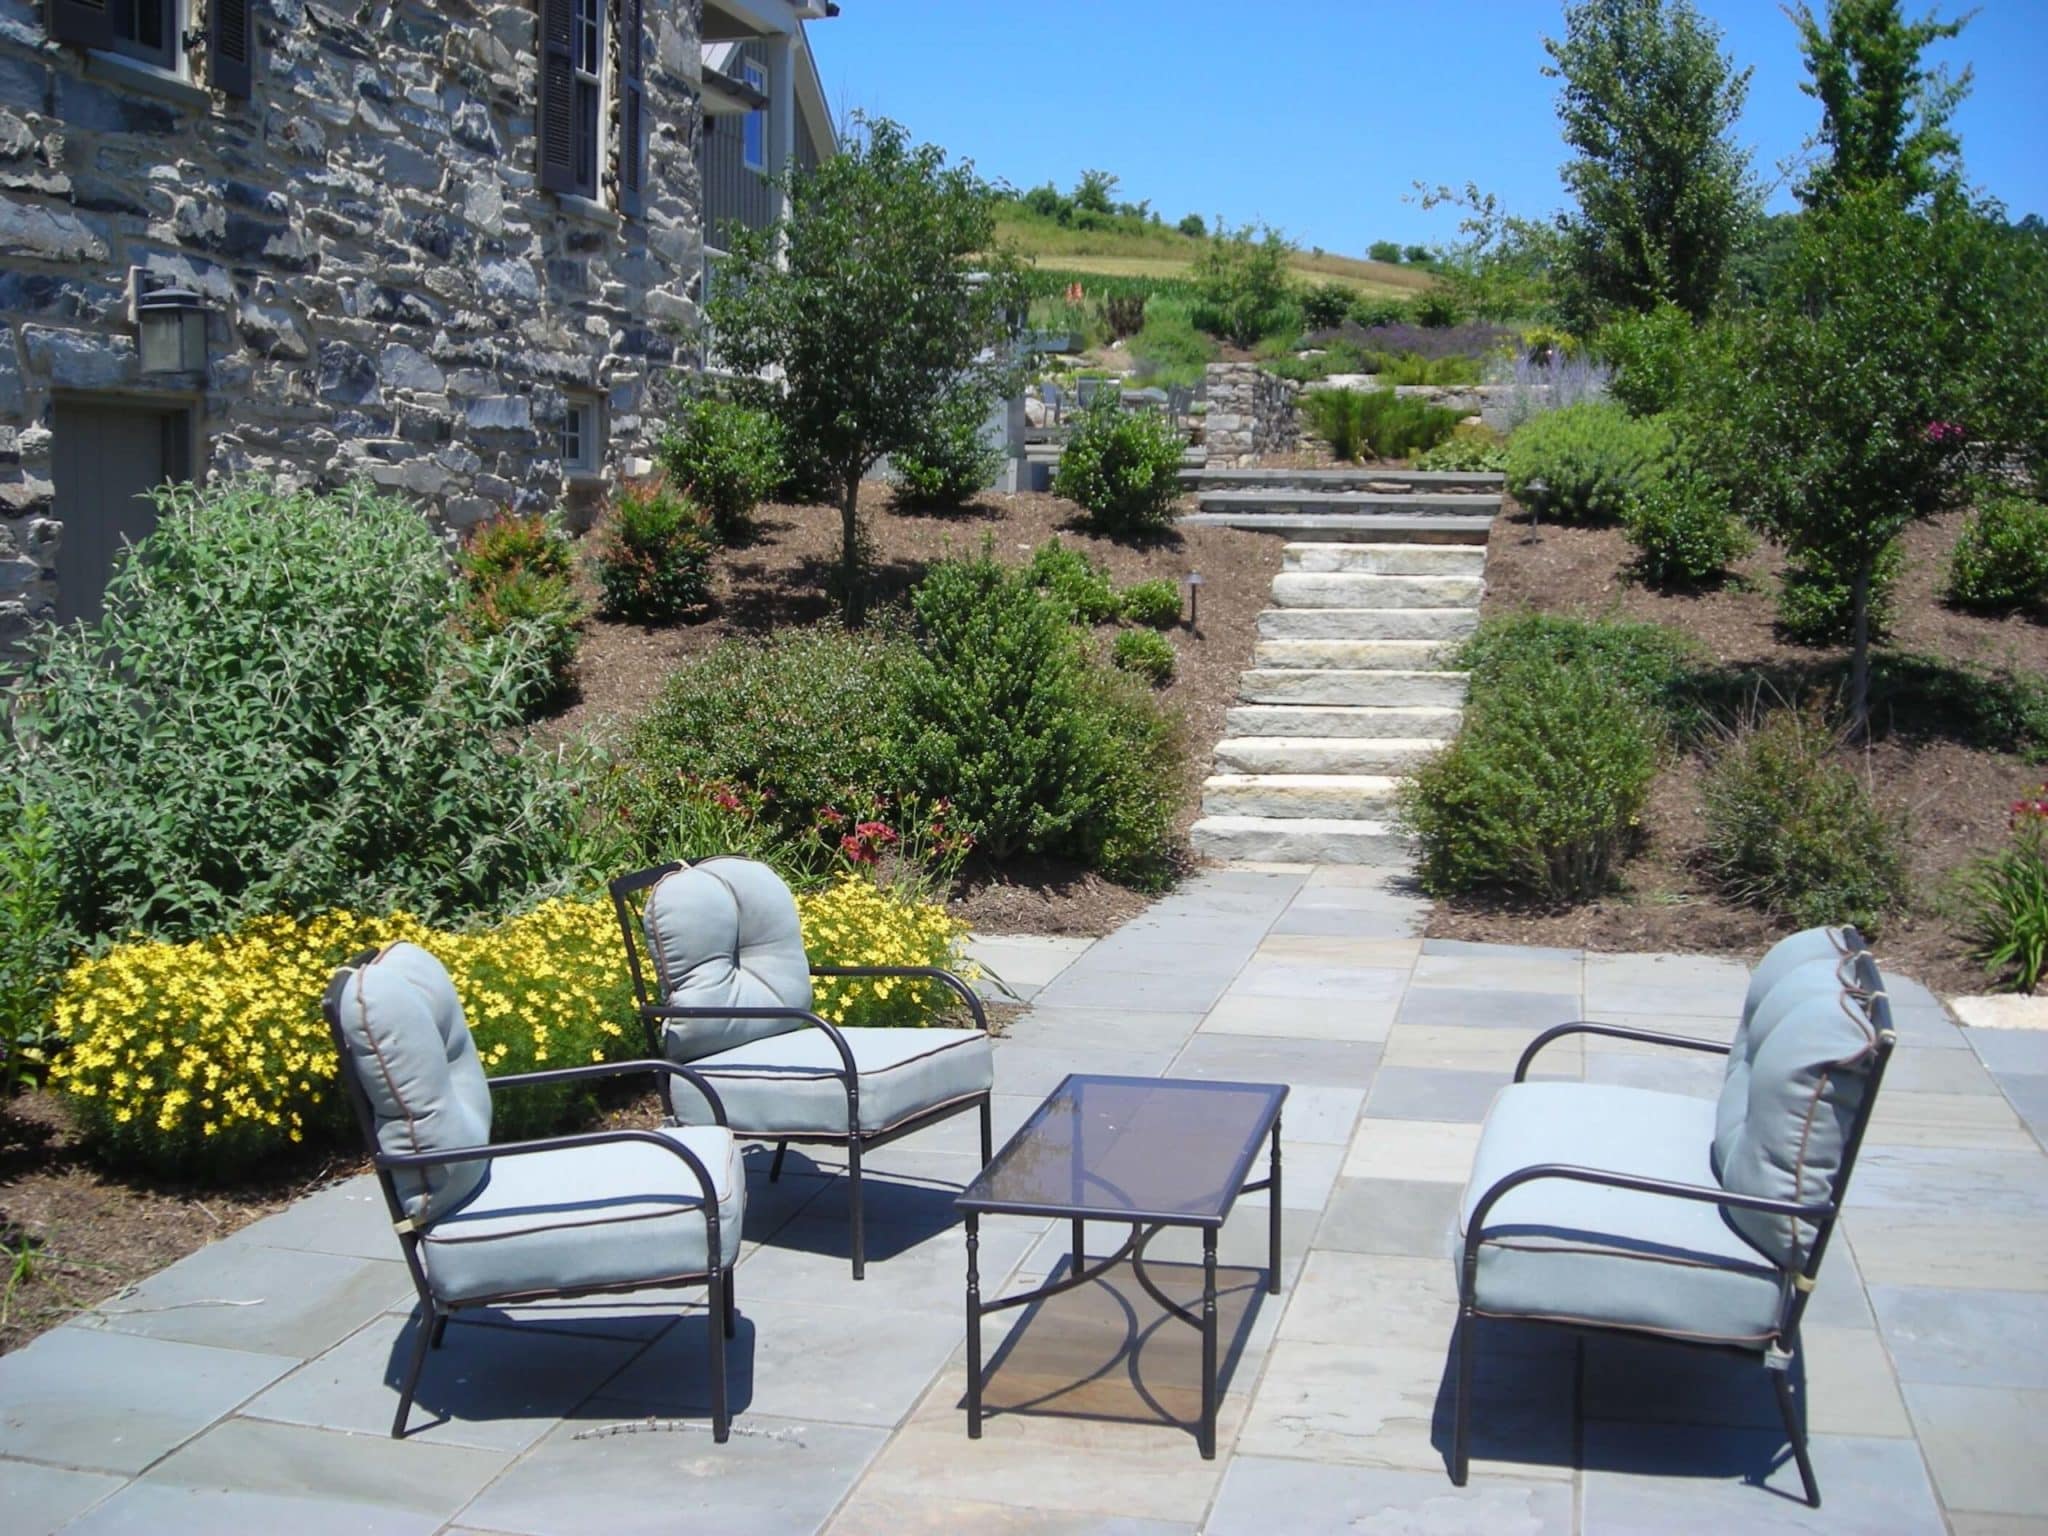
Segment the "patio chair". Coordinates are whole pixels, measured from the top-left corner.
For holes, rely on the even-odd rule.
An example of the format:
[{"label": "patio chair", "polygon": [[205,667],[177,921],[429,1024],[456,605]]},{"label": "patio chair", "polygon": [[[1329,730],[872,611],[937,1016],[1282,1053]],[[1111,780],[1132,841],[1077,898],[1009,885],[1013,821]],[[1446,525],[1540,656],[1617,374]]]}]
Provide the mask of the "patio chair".
[{"label": "patio chair", "polygon": [[1077,403],[1084,411],[1091,408],[1099,392],[1105,387],[1115,387],[1114,381],[1093,377],[1083,377],[1077,380],[1076,389]]},{"label": "patio chair", "polygon": [[1050,418],[1046,425],[1057,426],[1061,422],[1065,393],[1057,383],[1048,381],[1040,385],[1041,399],[1047,409]]},{"label": "patio chair", "polygon": [[[1731,1044],[1597,1023],[1564,1023],[1537,1036],[1488,1113],[1462,1207],[1451,1481],[1464,1486],[1478,1318],[1514,1319],[1644,1335],[1757,1357],[1769,1376],[1809,1504],[1821,1504],[1791,1373],[1798,1361],[1800,1323],[1834,1228],[1895,1039],[1876,964],[1855,930],[1822,928],[1794,935],[1772,949],[1754,973]],[[1607,1084],[1525,1080],[1544,1046],[1570,1035],[1596,1035],[1728,1057],[1718,1101]]]},{"label": "patio chair", "polygon": [[[418,1328],[390,1434],[402,1439],[427,1352],[440,1346],[450,1315],[470,1307],[698,1284],[706,1286],[712,1423],[716,1442],[730,1433],[723,1345],[735,1328],[732,1268],[738,1257],[745,1201],[745,1172],[714,1089],[688,1069],[665,1061],[596,1064],[486,1078],[453,984],[440,962],[416,945],[400,943],[357,955],[333,976],[322,1003],[342,1068],[339,1074],[368,1148],[419,1300]],[[490,1144],[493,1094],[518,1087],[636,1073],[690,1081],[708,1124],[650,1129],[619,1129]]]},{"label": "patio chair", "polygon": [[[650,1051],[695,1069],[692,1078],[666,1083],[667,1092],[686,1097],[700,1080],[715,1084],[734,1134],[776,1143],[769,1179],[778,1180],[789,1144],[844,1145],[847,1155],[852,1275],[864,1277],[863,1152],[969,1110],[979,1110],[981,1163],[992,1155],[993,1059],[982,1002],[963,980],[937,967],[812,967],[804,948],[795,900],[786,884],[765,864],[729,855],[691,863],[671,863],[620,877],[610,885]],[[951,990],[966,1004],[973,1028],[838,1027],[813,1012],[813,977],[894,977],[932,981]],[[660,996],[653,999],[639,949],[644,939]],[[645,892],[638,925],[631,902]]]}]

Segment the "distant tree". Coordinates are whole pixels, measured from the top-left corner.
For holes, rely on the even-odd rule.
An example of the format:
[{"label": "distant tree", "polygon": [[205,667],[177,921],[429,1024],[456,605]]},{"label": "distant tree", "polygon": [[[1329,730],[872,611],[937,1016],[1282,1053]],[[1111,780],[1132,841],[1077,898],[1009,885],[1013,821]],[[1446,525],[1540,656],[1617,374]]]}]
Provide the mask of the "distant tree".
[{"label": "distant tree", "polygon": [[1399,243],[1389,240],[1379,240],[1372,243],[1368,249],[1368,256],[1372,261],[1395,264],[1402,260],[1402,248]]},{"label": "distant tree", "polygon": [[1403,249],[1403,259],[1410,264],[1427,264],[1434,258],[1430,247],[1418,244],[1410,244]]},{"label": "distant tree", "polygon": [[1177,227],[1181,234],[1194,238],[1204,238],[1208,231],[1203,217],[1197,213],[1189,213],[1180,220]]},{"label": "distant tree", "polygon": [[1290,296],[1287,265],[1291,248],[1278,232],[1267,227],[1260,236],[1249,226],[1227,234],[1219,230],[1218,238],[1196,258],[1191,276],[1198,296],[1194,317],[1198,327],[1246,349],[1299,323],[1301,311]]},{"label": "distant tree", "polygon": [[1057,190],[1051,181],[1025,192],[1019,200],[1025,209],[1041,217],[1052,218],[1064,223],[1071,219],[1072,202]]},{"label": "distant tree", "polygon": [[1101,170],[1085,170],[1072,195],[1072,200],[1077,210],[1107,216],[1116,212],[1114,194],[1119,184],[1118,176]]},{"label": "distant tree", "polygon": [[1551,61],[1544,73],[1562,81],[1557,107],[1567,145],[1575,152],[1562,176],[1578,207],[1563,216],[1567,308],[1576,324],[1589,328],[1603,310],[1649,311],[1667,299],[1700,319],[1721,295],[1730,257],[1759,206],[1746,153],[1731,138],[1751,79],[1720,50],[1720,33],[1684,0],[1573,0],[1565,12],[1565,37],[1544,40]]},{"label": "distant tree", "polygon": [[1824,24],[1804,2],[1790,11],[1811,78],[1801,88],[1821,102],[1823,117],[1817,140],[1828,152],[1799,188],[1802,199],[1809,207],[1827,205],[1849,189],[1888,184],[1909,203],[1959,183],[1961,143],[1948,124],[1970,87],[1972,72],[1967,67],[1958,78],[1925,66],[1922,55],[1931,44],[1956,38],[1971,17],[1941,23],[1931,15],[1911,24],[1902,18],[1899,0],[1828,0]]},{"label": "distant tree", "polygon": [[842,543],[836,584],[846,622],[859,624],[865,614],[867,578],[858,497],[862,479],[882,456],[919,442],[935,412],[968,383],[997,369],[993,347],[1022,299],[1013,261],[996,247],[993,197],[968,161],[949,165],[942,149],[912,142],[893,121],[855,119],[860,132],[815,169],[785,176],[788,216],[768,229],[728,228],[728,253],[707,306],[721,357],[733,371],[763,378],[787,440],[827,472],[840,499]]},{"label": "distant tree", "polygon": [[1540,320],[1553,324],[1558,318],[1557,294],[1564,238],[1554,221],[1525,219],[1508,213],[1497,197],[1468,182],[1462,190],[1440,185],[1433,189],[1417,181],[1413,198],[1425,211],[1449,205],[1465,211],[1459,225],[1462,241],[1430,259],[1456,308],[1475,319],[1494,321]]}]

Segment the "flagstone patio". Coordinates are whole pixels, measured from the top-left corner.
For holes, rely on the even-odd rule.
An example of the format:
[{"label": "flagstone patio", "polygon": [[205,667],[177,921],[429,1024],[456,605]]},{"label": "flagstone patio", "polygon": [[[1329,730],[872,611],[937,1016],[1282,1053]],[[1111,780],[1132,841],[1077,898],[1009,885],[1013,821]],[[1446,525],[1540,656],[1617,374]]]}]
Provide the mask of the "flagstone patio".
[{"label": "flagstone patio", "polygon": [[[237,1233],[0,1361],[0,1528],[8,1532],[579,1533],[1099,1533],[1812,1531],[2011,1533],[2048,1527],[2048,1033],[1959,1029],[1924,988],[1890,977],[1901,1041],[1806,1329],[1813,1450],[1827,1507],[1804,1508],[1762,1373],[1749,1364],[1652,1345],[1509,1329],[1481,1358],[1471,1486],[1454,1489],[1445,1474],[1454,1211],[1486,1107],[1530,1034],[1584,1016],[1726,1036],[1746,982],[1741,966],[1713,959],[1495,947],[1417,939],[1424,905],[1366,870],[1238,867],[1206,873],[1097,944],[990,940],[986,957],[1030,1008],[996,1053],[999,1140],[1070,1070],[1286,1081],[1284,1292],[1263,1297],[1264,1196],[1244,1200],[1221,1241],[1227,1371],[1216,1462],[1200,1461],[1190,1431],[1199,1360],[1193,1332],[1170,1323],[1125,1273],[987,1324],[992,1417],[979,1443],[964,1435],[963,1240],[950,1195],[975,1169],[972,1116],[954,1120],[871,1155],[868,1280],[849,1281],[842,1191],[829,1161],[791,1160],[779,1184],[753,1155],[732,1373],[737,1421],[728,1445],[710,1441],[695,1300],[667,1295],[508,1309],[455,1323],[428,1368],[407,1441],[384,1438],[411,1329],[411,1290],[374,1185],[355,1179]],[[1719,1066],[1593,1038],[1544,1056],[1550,1073],[1711,1094]],[[985,1295],[1022,1288],[1067,1263],[1065,1224],[987,1217],[980,1248]],[[1184,1232],[1153,1245],[1169,1293],[1199,1290]],[[1121,1239],[1091,1228],[1091,1253]]]}]

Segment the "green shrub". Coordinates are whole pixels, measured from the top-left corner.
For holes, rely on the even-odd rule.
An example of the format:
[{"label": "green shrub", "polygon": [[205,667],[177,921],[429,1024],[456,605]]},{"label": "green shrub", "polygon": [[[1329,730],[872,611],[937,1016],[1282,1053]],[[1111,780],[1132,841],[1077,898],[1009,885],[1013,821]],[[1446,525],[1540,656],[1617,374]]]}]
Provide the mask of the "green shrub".
[{"label": "green shrub", "polygon": [[[1777,601],[1777,627],[1783,636],[1794,643],[1816,646],[1848,644],[1853,637],[1853,578],[1832,568],[1817,550],[1790,560],[1781,577]],[[1870,634],[1874,641],[1888,635],[1894,619],[1895,588],[1905,561],[1903,546],[1895,541],[1878,556],[1872,574],[1869,609]]]},{"label": "green shrub", "polygon": [[1122,604],[1106,571],[1089,558],[1085,552],[1067,546],[1055,535],[1035,550],[1027,572],[1030,583],[1065,606],[1071,621],[1094,626],[1117,617]]},{"label": "green shrub", "polygon": [[34,1079],[48,1065],[55,1043],[51,1027],[51,1006],[75,937],[62,916],[63,890],[55,833],[47,807],[38,802],[24,802],[12,786],[0,794],[0,900],[0,1106],[4,1106],[18,1084]]},{"label": "green shrub", "polygon": [[1459,325],[1465,317],[1456,298],[1448,288],[1432,287],[1421,294],[1413,303],[1413,316],[1415,324],[1430,329],[1447,329]]},{"label": "green shrub", "polygon": [[1153,535],[1171,527],[1180,490],[1179,473],[1184,441],[1159,412],[1123,412],[1114,391],[1104,391],[1080,417],[1063,449],[1053,481],[1053,493],[1079,503],[1100,531],[1118,537]]},{"label": "green shrub", "polygon": [[1163,578],[1136,583],[1124,589],[1119,596],[1120,615],[1130,622],[1162,629],[1174,627],[1180,620],[1182,606],[1180,587],[1173,581]]},{"label": "green shrub", "polygon": [[1637,419],[1617,405],[1587,402],[1543,413],[1520,427],[1509,440],[1506,466],[1507,488],[1517,501],[1536,515],[1558,522],[1592,524],[1622,522],[1638,492],[1663,470],[1675,443],[1669,422],[1657,418]]},{"label": "green shrub", "polygon": [[915,445],[890,456],[899,499],[911,506],[945,510],[961,508],[993,483],[1001,464],[1001,451],[984,436],[991,403],[982,391],[961,388],[944,398],[926,420]]},{"label": "green shrub", "polygon": [[1179,743],[1167,716],[1089,658],[1063,604],[985,557],[936,565],[913,593],[921,650],[902,691],[914,734],[911,749],[916,781],[925,794],[945,797],[972,828],[983,850],[998,861],[1025,852],[1061,856],[1124,878],[1141,877],[1157,866],[1171,831],[1181,765]]},{"label": "green shrub", "polygon": [[1476,385],[1482,381],[1482,364],[1478,358],[1456,355],[1428,359],[1414,352],[1381,355],[1371,370],[1381,386],[1445,386]]},{"label": "green shrub", "polygon": [[720,539],[730,539],[744,530],[756,506],[777,492],[789,471],[784,459],[780,425],[768,411],[714,396],[700,396],[682,403],[658,447],[658,458],[669,480],[709,515]]},{"label": "green shrub", "polygon": [[1459,648],[1457,666],[1471,674],[1470,689],[1474,698],[1490,696],[1508,685],[1507,679],[1532,666],[1570,667],[1582,664],[1620,687],[1678,734],[1689,733],[1701,724],[1695,693],[1703,657],[1695,642],[1683,632],[1655,624],[1597,620],[1533,610],[1484,620],[1479,629]]},{"label": "green shrub", "polygon": [[1662,733],[1651,710],[1588,657],[1563,661],[1534,652],[1497,658],[1484,684],[1475,676],[1467,712],[1455,740],[1401,787],[1398,820],[1418,841],[1418,879],[1432,895],[1488,890],[1555,903],[1582,900],[1602,892],[1638,837],[1639,820],[1658,764]]},{"label": "green shrub", "polygon": [[1637,549],[1636,571],[1645,581],[1660,587],[1687,590],[1715,585],[1726,577],[1729,566],[1751,547],[1750,538],[1730,508],[1727,490],[1690,464],[1674,463],[1665,473],[1644,475],[1623,514],[1628,536]]},{"label": "green shrub", "polygon": [[1413,307],[1404,301],[1390,298],[1362,295],[1355,299],[1350,310],[1350,319],[1361,328],[1369,329],[1407,324],[1414,321]]},{"label": "green shrub", "polygon": [[1143,382],[1161,387],[1194,386],[1202,382],[1207,364],[1219,354],[1216,342],[1194,325],[1192,303],[1184,298],[1156,295],[1147,302],[1143,328],[1129,341],[1130,354],[1137,360]]},{"label": "green shrub", "polygon": [[1863,778],[1840,756],[1841,737],[1818,707],[1783,707],[1738,725],[1724,740],[1702,783],[1702,806],[1705,828],[1700,864],[1725,896],[1801,926],[1849,923],[1872,933],[1906,898],[1904,825],[1877,807]]},{"label": "green shrub", "polygon": [[1332,329],[1342,324],[1350,313],[1354,291],[1342,283],[1330,281],[1304,288],[1299,298],[1303,324],[1312,331]]},{"label": "green shrub", "polygon": [[1417,470],[1498,473],[1503,470],[1506,462],[1506,446],[1498,435],[1483,427],[1471,428],[1461,426],[1441,443],[1418,454],[1413,461]]},{"label": "green shrub", "polygon": [[1316,389],[1302,395],[1302,408],[1314,431],[1328,443],[1334,457],[1349,463],[1367,456],[1392,460],[1433,448],[1450,436],[1462,418],[1456,411],[1435,406],[1417,398],[1398,396],[1393,390]]},{"label": "green shrub", "polygon": [[459,622],[469,638],[526,653],[537,663],[522,701],[529,713],[548,708],[568,691],[579,641],[583,610],[572,583],[573,554],[569,541],[538,515],[501,514],[476,525],[468,534],[457,563],[467,585]]},{"label": "green shrub", "polygon": [[595,566],[607,617],[649,623],[671,622],[702,607],[707,600],[715,534],[708,516],[686,497],[664,485],[621,488],[597,533]]},{"label": "green shrub", "polygon": [[163,492],[156,530],[118,562],[97,621],[41,634],[11,695],[13,768],[26,800],[48,806],[67,917],[83,934],[211,932],[252,912],[402,904],[425,914],[469,911],[509,901],[556,874],[565,786],[558,773],[503,748],[538,664],[518,648],[477,645],[453,623],[461,588],[436,536],[412,504],[358,487],[317,495],[244,480]]},{"label": "green shrub", "polygon": [[1156,687],[1171,681],[1176,665],[1176,653],[1171,643],[1154,629],[1127,629],[1118,632],[1112,645],[1112,660],[1117,669],[1143,677]]},{"label": "green shrub", "polygon": [[1977,611],[1998,612],[2048,605],[2048,504],[2007,491],[1984,494],[1950,554],[1945,599],[1956,606]]},{"label": "green shrub", "polygon": [[574,572],[573,544],[542,515],[501,512],[476,524],[465,537],[457,566],[473,589],[480,589],[518,573],[567,578]]},{"label": "green shrub", "polygon": [[1695,324],[1686,310],[1666,301],[1650,312],[1629,314],[1608,323],[1594,339],[1594,351],[1614,368],[1608,387],[1614,399],[1636,416],[1654,416],[1676,408],[1697,340]]},{"label": "green shrub", "polygon": [[2048,785],[2043,785],[2033,798],[2014,803],[2011,845],[1971,865],[1962,882],[1972,957],[1984,964],[1986,975],[2020,993],[2035,992],[2048,968]]},{"label": "green shrub", "polygon": [[1145,295],[1138,293],[1112,293],[1104,301],[1104,314],[1112,340],[1123,340],[1136,334],[1144,326],[1147,303]]},{"label": "green shrub", "polygon": [[1196,258],[1191,276],[1196,297],[1195,322],[1200,328],[1239,347],[1250,348],[1265,337],[1293,333],[1299,329],[1301,312],[1291,295],[1287,264],[1289,248],[1276,232],[1269,229],[1257,240],[1249,228],[1226,234],[1222,231]]}]

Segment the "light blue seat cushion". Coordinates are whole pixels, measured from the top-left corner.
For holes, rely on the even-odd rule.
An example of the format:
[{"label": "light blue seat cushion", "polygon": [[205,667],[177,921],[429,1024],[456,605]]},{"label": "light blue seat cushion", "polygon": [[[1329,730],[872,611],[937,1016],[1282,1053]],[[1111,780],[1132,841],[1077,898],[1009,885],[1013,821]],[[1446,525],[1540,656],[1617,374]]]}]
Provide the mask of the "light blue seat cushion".
[{"label": "light blue seat cushion", "polygon": [[[642,922],[664,1001],[676,1007],[783,1007],[809,1011],[813,1004],[812,982],[795,900],[786,884],[765,863],[734,857],[719,857],[679,869],[662,878],[649,892]],[[664,1021],[664,1052],[672,1062],[690,1063],[751,1042],[807,1027],[799,1020],[713,1017]]]},{"label": "light blue seat cushion", "polygon": [[1487,1116],[1459,1221],[1467,1243],[1480,1239],[1475,1302],[1481,1313],[1634,1329],[1684,1339],[1760,1345],[1774,1334],[1780,1307],[1780,1273],[1730,1226],[1716,1205],[1553,1179],[1536,1180],[1513,1189],[1490,1209],[1484,1235],[1470,1230],[1475,1207],[1494,1183],[1514,1171],[1537,1164],[1565,1164],[1713,1188],[1714,1104],[1694,1097],[1605,1084],[1530,1082],[1504,1088]]},{"label": "light blue seat cushion", "polygon": [[[424,1231],[420,1252],[437,1297],[452,1302],[659,1283],[705,1274],[708,1254],[701,1185],[685,1161],[653,1143],[622,1142],[491,1159],[485,1180],[468,1201]],[[735,1141],[722,1126],[690,1126],[657,1131],[693,1152],[710,1175],[718,1201],[720,1248],[726,1267],[737,1261],[745,1206],[745,1176]]]},{"label": "light blue seat cushion", "polygon": [[[849,1129],[842,1060],[825,1031],[812,1027],[698,1058],[692,1066],[712,1080],[734,1132],[753,1136],[846,1135]],[[979,1029],[847,1028],[840,1031],[852,1051],[858,1075],[861,1131],[881,1132],[925,1110],[992,1090],[993,1058],[989,1038]],[[672,1088],[678,1119],[712,1118],[691,1084],[677,1079]]]},{"label": "light blue seat cushion", "polygon": [[[492,1110],[490,1091],[452,980],[438,960],[416,944],[396,943],[383,950],[347,977],[337,1010],[343,1047],[343,1066],[362,1087],[371,1108],[378,1151],[390,1156],[481,1146],[491,1140]],[[392,1176],[402,1207],[411,1218],[428,1220],[464,1201],[484,1178],[486,1164],[471,1161],[418,1170],[397,1169]]]}]

